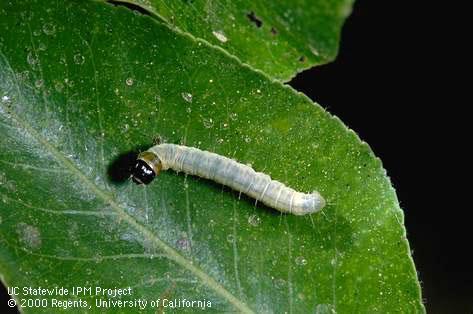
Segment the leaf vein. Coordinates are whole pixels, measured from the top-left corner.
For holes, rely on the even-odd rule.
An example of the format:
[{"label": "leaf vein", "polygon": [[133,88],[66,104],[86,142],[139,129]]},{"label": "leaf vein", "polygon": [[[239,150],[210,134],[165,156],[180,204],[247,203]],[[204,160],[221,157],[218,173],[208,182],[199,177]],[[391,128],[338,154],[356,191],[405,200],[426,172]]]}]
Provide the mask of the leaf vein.
[{"label": "leaf vein", "polygon": [[[151,231],[136,220],[125,211],[113,198],[90,181],[88,177],[83,173],[69,160],[59,151],[38,133],[34,128],[24,121],[16,114],[16,113],[10,112],[11,117],[28,133],[61,164],[66,168],[70,170],[72,174],[76,176],[79,181],[90,190],[107,203],[117,214],[116,216],[118,220],[124,221],[161,249],[168,258],[189,271],[198,278],[206,285],[242,312],[247,313],[254,313],[250,308],[214,279],[189,261],[170,246],[159,238]],[[3,103],[1,106],[4,107]],[[19,92],[19,87],[17,86]]]}]

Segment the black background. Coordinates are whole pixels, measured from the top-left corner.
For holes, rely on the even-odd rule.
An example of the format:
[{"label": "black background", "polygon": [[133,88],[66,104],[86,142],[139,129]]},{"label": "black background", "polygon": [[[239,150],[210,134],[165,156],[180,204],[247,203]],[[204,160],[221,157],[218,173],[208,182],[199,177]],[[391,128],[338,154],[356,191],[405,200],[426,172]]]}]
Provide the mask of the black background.
[{"label": "black background", "polygon": [[[463,133],[458,128],[462,114],[458,112],[465,101],[456,99],[457,93],[447,90],[448,81],[456,76],[447,73],[453,68],[455,45],[444,25],[445,20],[435,18],[428,12],[428,6],[413,8],[411,3],[358,0],[350,17],[344,26],[339,56],[335,62],[306,71],[297,75],[289,84],[326,108],[359,134],[364,141],[368,142],[375,153],[382,160],[396,190],[404,212],[407,232],[423,291],[423,297],[428,313],[473,313],[473,259],[470,255],[472,219],[469,209],[461,199],[465,195],[461,187],[468,186],[468,182],[463,183],[459,178],[467,176],[462,171],[462,145],[453,142]],[[0,312],[5,313],[10,309],[6,306],[7,296],[5,290],[0,292]]]}]

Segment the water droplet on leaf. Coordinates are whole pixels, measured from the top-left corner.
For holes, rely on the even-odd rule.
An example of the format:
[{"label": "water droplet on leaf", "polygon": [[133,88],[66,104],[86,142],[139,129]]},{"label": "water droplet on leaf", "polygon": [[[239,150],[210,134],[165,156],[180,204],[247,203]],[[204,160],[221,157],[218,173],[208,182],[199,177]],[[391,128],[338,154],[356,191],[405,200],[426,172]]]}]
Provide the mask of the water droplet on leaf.
[{"label": "water droplet on leaf", "polygon": [[43,86],[44,82],[43,80],[39,79],[40,80],[36,80],[35,83],[35,87],[37,88],[41,88]]},{"label": "water droplet on leaf", "polygon": [[203,121],[204,127],[208,129],[213,127],[214,123],[213,119],[211,118],[207,118],[209,119],[203,119]]},{"label": "water droplet on leaf", "polygon": [[135,83],[134,82],[133,78],[127,78],[125,82],[126,82],[126,85],[131,86]]},{"label": "water droplet on leaf", "polygon": [[74,55],[73,60],[74,58],[74,63],[80,65],[84,63],[85,59],[86,58],[79,53],[78,53]]},{"label": "water droplet on leaf", "polygon": [[182,92],[181,95],[183,99],[187,102],[191,103],[193,98],[192,94],[186,92]]},{"label": "water droplet on leaf", "polygon": [[227,234],[227,242],[232,243],[236,242],[235,241],[235,236],[233,234],[229,234],[228,236]]},{"label": "water droplet on leaf", "polygon": [[302,256],[300,256],[295,259],[295,263],[300,266],[305,266],[307,264],[307,260]]},{"label": "water droplet on leaf", "polygon": [[42,28],[43,32],[47,35],[54,35],[56,31],[56,26],[52,23],[45,23]]},{"label": "water droplet on leaf", "polygon": [[36,55],[33,52],[29,52],[27,56],[27,60],[28,64],[29,64],[34,67],[35,66],[38,64],[38,59]]},{"label": "water droplet on leaf", "polygon": [[261,224],[261,219],[258,215],[254,214],[248,217],[248,223],[253,226],[256,227]]}]

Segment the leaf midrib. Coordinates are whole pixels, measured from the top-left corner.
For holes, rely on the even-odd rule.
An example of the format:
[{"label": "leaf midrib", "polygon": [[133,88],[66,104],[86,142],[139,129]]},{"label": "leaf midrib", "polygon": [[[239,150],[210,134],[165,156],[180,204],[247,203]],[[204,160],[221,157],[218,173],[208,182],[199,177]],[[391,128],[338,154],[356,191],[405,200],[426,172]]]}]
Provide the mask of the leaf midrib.
[{"label": "leaf midrib", "polygon": [[[71,171],[71,175],[75,175],[78,180],[104,201],[109,204],[113,211],[117,212],[116,219],[126,222],[163,251],[166,257],[190,271],[206,285],[212,289],[221,296],[226,299],[243,313],[255,313],[247,305],[237,298],[214,279],[192,263],[170,246],[163,241],[147,228],[138,222],[123,209],[113,198],[108,195],[92,182],[78,168],[31,126],[22,119],[13,111],[9,111],[9,115],[27,132],[48,152],[60,163],[65,167]],[[0,105],[6,111],[5,105]],[[22,94],[17,86],[20,95]]]}]

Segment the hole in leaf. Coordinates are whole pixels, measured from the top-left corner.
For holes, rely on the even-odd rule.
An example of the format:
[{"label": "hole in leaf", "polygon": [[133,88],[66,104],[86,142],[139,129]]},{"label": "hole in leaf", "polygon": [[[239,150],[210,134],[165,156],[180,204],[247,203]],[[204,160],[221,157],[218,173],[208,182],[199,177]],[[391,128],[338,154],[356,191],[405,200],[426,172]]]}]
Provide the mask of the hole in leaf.
[{"label": "hole in leaf", "polygon": [[261,27],[263,23],[261,19],[257,17],[253,11],[251,11],[247,16],[250,21],[250,22],[254,23],[259,29]]}]

